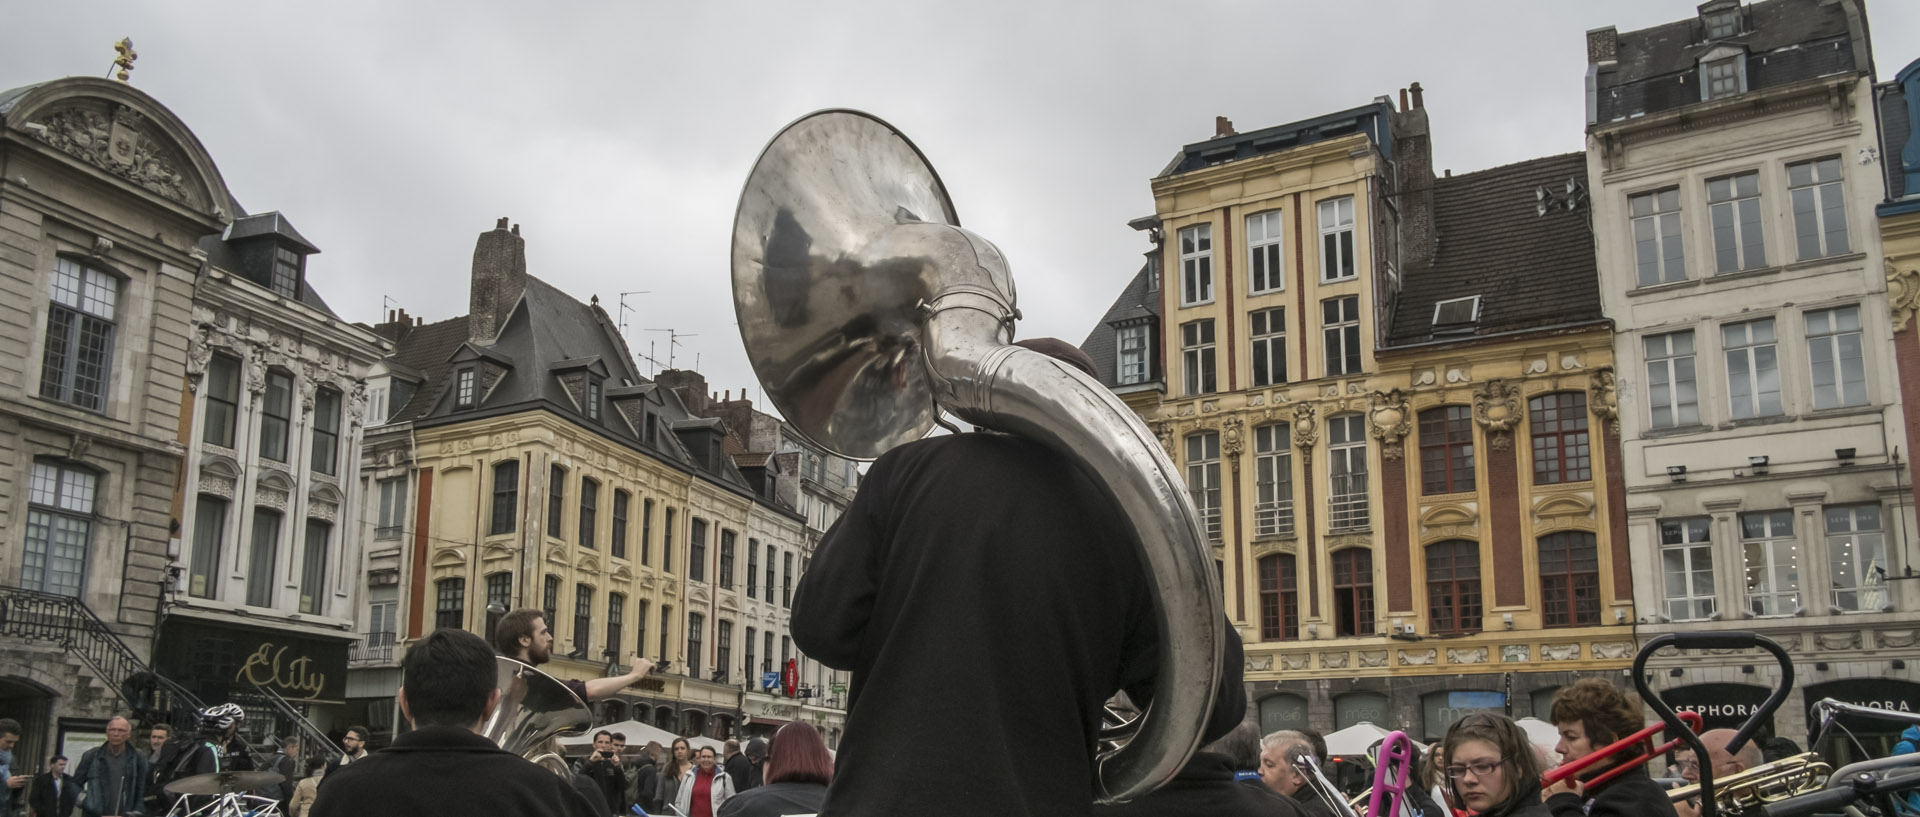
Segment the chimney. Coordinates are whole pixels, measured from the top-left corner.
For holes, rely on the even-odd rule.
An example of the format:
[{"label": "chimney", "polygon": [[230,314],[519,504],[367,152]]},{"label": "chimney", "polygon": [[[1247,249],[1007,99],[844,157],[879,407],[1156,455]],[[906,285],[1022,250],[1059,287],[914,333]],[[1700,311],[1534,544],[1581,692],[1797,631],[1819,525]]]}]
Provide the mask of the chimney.
[{"label": "chimney", "polygon": [[1407,89],[1403,88],[1399,90],[1399,112],[1405,112],[1408,110],[1408,93]]},{"label": "chimney", "polygon": [[1236,135],[1236,132],[1230,119],[1224,116],[1216,116],[1216,132],[1214,138],[1219,138]]},{"label": "chimney", "polygon": [[703,375],[696,371],[673,369],[666,369],[657,373],[654,380],[659,386],[676,393],[691,415],[698,417],[709,416],[709,390]]},{"label": "chimney", "polygon": [[495,228],[479,236],[473,258],[470,291],[469,341],[488,345],[496,338],[509,312],[524,291],[526,278],[524,241],[519,235],[517,223],[509,229],[509,218],[501,217]]},{"label": "chimney", "polygon": [[405,312],[404,308],[388,310],[387,320],[373,328],[375,333],[389,341],[397,344],[409,334],[409,330],[414,326],[413,319]]},{"label": "chimney", "polygon": [[1414,275],[1431,264],[1435,246],[1436,229],[1434,220],[1432,151],[1428,115],[1423,106],[1423,89],[1417,81],[1402,91],[1404,110],[1391,116],[1393,142],[1395,186],[1400,198],[1401,239],[1400,252],[1404,264],[1403,275]]},{"label": "chimney", "polygon": [[1587,31],[1587,55],[1589,64],[1606,64],[1616,62],[1618,41],[1617,28],[1612,25]]}]

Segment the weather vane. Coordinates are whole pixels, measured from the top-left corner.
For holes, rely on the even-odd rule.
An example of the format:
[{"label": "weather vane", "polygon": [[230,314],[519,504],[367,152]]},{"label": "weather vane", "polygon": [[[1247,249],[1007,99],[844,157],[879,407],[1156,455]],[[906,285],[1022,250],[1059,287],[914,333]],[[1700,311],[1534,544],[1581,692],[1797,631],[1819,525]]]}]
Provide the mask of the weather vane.
[{"label": "weather vane", "polygon": [[[129,82],[130,72],[137,57],[130,37],[124,37],[113,45],[118,55],[113,61],[113,65],[118,69],[115,78],[124,83]],[[114,73],[111,68],[109,74]]]}]

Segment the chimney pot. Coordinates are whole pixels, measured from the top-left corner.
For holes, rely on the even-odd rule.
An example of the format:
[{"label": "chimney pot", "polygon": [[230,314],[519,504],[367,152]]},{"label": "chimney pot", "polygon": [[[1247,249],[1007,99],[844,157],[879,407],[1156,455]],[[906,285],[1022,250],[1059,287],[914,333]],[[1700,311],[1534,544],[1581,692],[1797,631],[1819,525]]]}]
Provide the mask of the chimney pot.
[{"label": "chimney pot", "polygon": [[1587,42],[1588,60],[1590,64],[1604,64],[1617,62],[1618,37],[1617,28],[1613,26],[1602,27],[1587,31]]},{"label": "chimney pot", "polygon": [[1411,83],[1408,89],[1411,95],[1412,109],[1423,109],[1423,90],[1421,85],[1418,81]]},{"label": "chimney pot", "polygon": [[1399,109],[1402,113],[1408,110],[1408,91],[1405,87],[1399,90]]},{"label": "chimney pot", "polygon": [[1230,119],[1224,116],[1216,116],[1216,138],[1235,135],[1236,132]]},{"label": "chimney pot", "polygon": [[423,318],[419,317],[414,317],[414,326],[418,327],[423,324]]},{"label": "chimney pot", "polygon": [[509,217],[501,217],[497,220],[496,229],[506,229],[508,225]]},{"label": "chimney pot", "polygon": [[478,237],[473,258],[470,284],[469,340],[478,343],[491,343],[498,335],[511,309],[524,292],[526,279],[525,244],[516,232],[505,231],[509,219],[501,217],[495,230],[483,233]]},{"label": "chimney pot", "polygon": [[512,225],[511,230],[512,234],[517,236],[520,235],[520,226],[516,223]]}]

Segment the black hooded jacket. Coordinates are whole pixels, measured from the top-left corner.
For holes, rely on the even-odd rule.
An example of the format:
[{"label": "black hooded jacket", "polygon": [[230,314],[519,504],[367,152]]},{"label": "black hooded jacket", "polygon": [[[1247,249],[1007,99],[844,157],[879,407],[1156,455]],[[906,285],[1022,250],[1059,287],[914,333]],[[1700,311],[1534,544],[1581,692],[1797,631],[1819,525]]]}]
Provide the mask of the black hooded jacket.
[{"label": "black hooded jacket", "polygon": [[1546,805],[1554,817],[1678,817],[1667,792],[1659,787],[1643,768],[1627,772],[1608,783],[1587,801],[1568,791],[1547,798]]},{"label": "black hooded jacket", "polygon": [[484,814],[493,817],[605,817],[609,809],[595,807],[568,780],[505,750],[470,730],[456,727],[428,726],[400,735],[391,746],[324,776],[309,814],[314,817],[461,817]]}]

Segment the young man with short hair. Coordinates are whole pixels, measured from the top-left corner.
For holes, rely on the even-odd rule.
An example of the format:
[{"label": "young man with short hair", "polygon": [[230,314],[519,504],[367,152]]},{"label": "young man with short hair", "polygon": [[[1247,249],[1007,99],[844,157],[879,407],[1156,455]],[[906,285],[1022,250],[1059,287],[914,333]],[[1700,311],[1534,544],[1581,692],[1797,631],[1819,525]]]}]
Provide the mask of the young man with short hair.
[{"label": "young man with short hair", "polygon": [[57,754],[49,762],[47,771],[34,777],[28,796],[28,813],[34,817],[70,817],[76,807],[78,791],[72,776],[66,773],[68,758]]},{"label": "young man with short hair", "polygon": [[31,779],[29,775],[17,774],[13,768],[13,760],[12,751],[21,736],[21,724],[12,718],[0,718],[0,814],[10,814],[14,791],[24,788]]},{"label": "young man with short hair", "polygon": [[356,725],[349,728],[341,740],[341,744],[344,752],[341,756],[327,760],[325,775],[330,775],[338,768],[369,756],[366,747],[370,733],[369,727]]},{"label": "young man with short hair", "polygon": [[402,664],[402,685],[396,695],[401,711],[413,728],[382,752],[344,766],[322,778],[310,817],[469,817],[473,815],[553,815],[557,817],[606,817],[563,778],[500,747],[478,732],[500,703],[495,655],[482,638],[461,630],[442,627],[408,648]]}]

